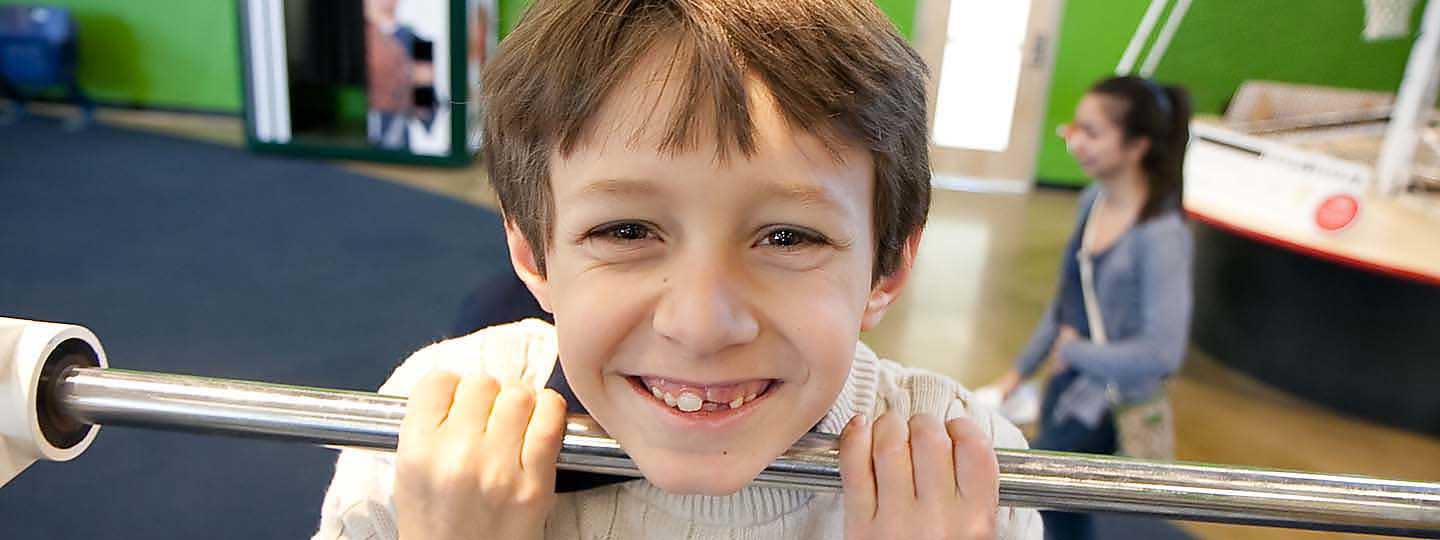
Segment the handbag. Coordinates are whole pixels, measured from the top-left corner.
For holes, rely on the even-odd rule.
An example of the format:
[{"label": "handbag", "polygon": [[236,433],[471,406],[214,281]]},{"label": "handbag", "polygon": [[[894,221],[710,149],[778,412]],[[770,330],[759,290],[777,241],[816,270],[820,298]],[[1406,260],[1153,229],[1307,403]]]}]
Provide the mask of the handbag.
[{"label": "handbag", "polygon": [[[1124,401],[1116,385],[1112,382],[1107,385],[1107,393],[1115,423],[1118,450],[1121,455],[1136,458],[1158,460],[1174,460],[1174,416],[1167,392],[1164,387],[1148,398],[1128,402]],[[1092,341],[1103,346],[1108,342],[1103,317],[1096,298],[1093,282],[1093,258],[1090,250],[1095,210],[1103,199],[1103,192],[1092,203],[1083,233],[1081,246],[1077,255],[1080,268],[1082,291]]]}]

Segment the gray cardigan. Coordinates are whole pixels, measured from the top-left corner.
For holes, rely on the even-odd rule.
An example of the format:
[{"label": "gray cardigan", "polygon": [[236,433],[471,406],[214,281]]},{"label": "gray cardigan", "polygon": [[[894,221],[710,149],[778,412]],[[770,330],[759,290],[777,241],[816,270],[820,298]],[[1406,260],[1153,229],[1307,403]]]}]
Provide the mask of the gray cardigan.
[{"label": "gray cardigan", "polygon": [[[1073,416],[1093,428],[1109,407],[1107,388],[1113,385],[1124,403],[1146,399],[1160,390],[1165,379],[1178,370],[1185,352],[1191,315],[1193,239],[1178,211],[1169,211],[1137,224],[1121,236],[1094,268],[1094,288],[1110,342],[1103,346],[1086,340],[1076,340],[1060,348],[1059,356],[1082,375],[1059,399],[1052,420],[1059,421]],[[1017,362],[1017,369],[1026,377],[1036,372],[1057,338],[1059,293],[1051,302]],[[1091,205],[1100,189],[1094,184],[1081,193],[1075,228],[1063,256],[1074,258]],[[1062,270],[1060,287],[1064,286]]]}]

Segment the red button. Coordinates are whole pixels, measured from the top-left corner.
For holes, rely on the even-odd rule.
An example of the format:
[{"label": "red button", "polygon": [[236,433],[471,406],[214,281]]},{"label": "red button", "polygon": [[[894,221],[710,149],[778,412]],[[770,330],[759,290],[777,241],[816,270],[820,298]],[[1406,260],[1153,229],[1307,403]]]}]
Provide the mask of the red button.
[{"label": "red button", "polygon": [[1316,224],[1322,229],[1328,231],[1338,231],[1347,227],[1355,221],[1359,210],[1359,202],[1354,196],[1347,194],[1337,194],[1327,197],[1318,207],[1314,216]]}]

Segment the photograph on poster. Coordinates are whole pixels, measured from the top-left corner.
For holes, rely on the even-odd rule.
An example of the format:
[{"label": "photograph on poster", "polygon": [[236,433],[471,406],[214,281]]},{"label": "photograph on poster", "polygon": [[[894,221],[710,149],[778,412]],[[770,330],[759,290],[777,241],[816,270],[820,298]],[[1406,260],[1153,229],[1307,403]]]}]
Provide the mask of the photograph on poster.
[{"label": "photograph on poster", "polygon": [[407,150],[413,153],[436,155],[446,153],[449,147],[448,112],[448,11],[444,0],[364,0],[366,80],[367,84],[366,140],[370,145],[387,150]]},{"label": "photograph on poster", "polygon": [[[252,0],[245,3],[244,20],[248,102],[247,115],[252,136],[260,144],[292,145],[324,151],[353,152],[356,157],[406,156],[449,158],[474,153],[480,143],[476,102],[483,63],[498,43],[495,0],[364,0],[339,4],[314,0]],[[452,81],[451,47],[465,56],[454,66],[465,71]]]}]

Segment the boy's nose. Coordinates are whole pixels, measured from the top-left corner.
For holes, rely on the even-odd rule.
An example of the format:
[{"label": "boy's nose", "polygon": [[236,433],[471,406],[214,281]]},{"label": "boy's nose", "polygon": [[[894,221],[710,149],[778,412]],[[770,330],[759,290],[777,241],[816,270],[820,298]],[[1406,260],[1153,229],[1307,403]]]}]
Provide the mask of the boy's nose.
[{"label": "boy's nose", "polygon": [[702,356],[720,351],[730,346],[751,342],[758,334],[758,324],[749,307],[735,289],[735,281],[729,280],[723,267],[712,265],[702,268],[686,268],[671,275],[670,284],[661,297],[655,309],[653,324],[657,333],[684,349],[687,353]]}]

